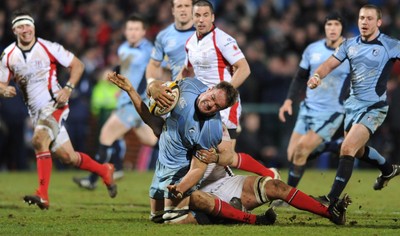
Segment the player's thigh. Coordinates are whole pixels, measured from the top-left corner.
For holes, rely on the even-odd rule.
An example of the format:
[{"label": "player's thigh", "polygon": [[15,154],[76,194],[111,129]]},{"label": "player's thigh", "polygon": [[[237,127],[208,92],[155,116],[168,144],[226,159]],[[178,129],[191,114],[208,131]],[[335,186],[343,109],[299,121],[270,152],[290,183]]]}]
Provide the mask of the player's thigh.
[{"label": "player's thigh", "polygon": [[153,132],[153,131],[147,124],[143,124],[143,125],[137,128],[135,128],[135,132],[138,138],[141,143],[150,146],[154,146],[157,142],[158,139]]},{"label": "player's thigh", "polygon": [[103,126],[101,130],[100,137],[100,142],[104,145],[112,145],[112,143],[116,140],[120,138],[130,130],[131,128],[125,124],[121,120],[116,114],[117,113],[112,113],[112,114],[108,119]]}]

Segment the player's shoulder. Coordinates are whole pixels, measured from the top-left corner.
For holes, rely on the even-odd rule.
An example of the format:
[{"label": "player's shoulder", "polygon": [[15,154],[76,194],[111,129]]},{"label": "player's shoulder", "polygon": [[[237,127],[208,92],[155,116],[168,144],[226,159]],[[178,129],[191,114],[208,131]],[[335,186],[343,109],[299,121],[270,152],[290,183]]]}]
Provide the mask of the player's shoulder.
[{"label": "player's shoulder", "polygon": [[201,81],[194,77],[189,77],[179,81],[178,84],[182,93],[186,92],[195,93],[200,93],[205,91],[208,87],[201,82]]},{"label": "player's shoulder", "polygon": [[400,40],[397,39],[383,33],[380,33],[379,37],[378,35],[378,40],[382,42],[382,44],[387,44],[391,46],[392,47],[397,46],[395,45],[400,45]]},{"label": "player's shoulder", "polygon": [[38,37],[37,39],[37,43],[38,42],[47,46],[49,46],[55,44],[59,45],[59,43],[50,41],[50,40],[45,39]]},{"label": "player's shoulder", "polygon": [[321,39],[316,41],[315,41],[307,45],[304,51],[305,52],[309,51],[318,50],[318,48],[325,47],[326,40],[325,39]]},{"label": "player's shoulder", "polygon": [[1,57],[3,58],[4,55],[10,53],[16,46],[16,42],[14,42],[12,43],[5,48],[2,52]]}]

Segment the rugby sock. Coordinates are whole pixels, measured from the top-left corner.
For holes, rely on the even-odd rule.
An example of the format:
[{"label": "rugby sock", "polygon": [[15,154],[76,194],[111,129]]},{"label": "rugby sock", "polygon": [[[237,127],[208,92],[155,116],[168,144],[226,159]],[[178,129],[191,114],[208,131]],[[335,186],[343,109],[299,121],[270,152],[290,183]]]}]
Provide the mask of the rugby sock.
[{"label": "rugby sock", "polygon": [[47,200],[48,198],[48,188],[49,186],[52,169],[52,160],[51,156],[50,151],[44,151],[46,152],[41,152],[36,154],[37,170],[38,174],[39,186],[37,192],[40,196],[41,197]]},{"label": "rugby sock", "polygon": [[107,173],[107,169],[101,164],[95,161],[90,157],[87,154],[79,152],[75,152],[77,153],[80,160],[78,163],[79,166],[78,167],[83,170],[87,170],[92,172],[96,174],[96,175],[103,176]]},{"label": "rugby sock", "polygon": [[215,204],[213,209],[211,213],[213,216],[217,216],[220,217],[234,220],[251,224],[255,224],[256,220],[256,215],[250,214],[239,210],[233,207],[227,203],[219,199],[215,199]]},{"label": "rugby sock", "polygon": [[[112,146],[105,145],[101,144],[99,144],[98,152],[96,155],[96,161],[101,164],[108,162],[112,159],[111,158],[113,151]],[[98,181],[98,175],[94,172],[92,171],[88,178],[89,180],[92,184]]]},{"label": "rugby sock", "polygon": [[110,163],[114,164],[115,170],[118,171],[123,170],[123,162],[126,151],[126,144],[124,139],[119,139],[114,142],[112,146],[113,150],[113,153],[111,157]]},{"label": "rugby sock", "polygon": [[293,187],[297,187],[298,184],[303,175],[306,168],[306,166],[304,165],[301,166],[297,165],[293,164],[295,163],[290,163],[288,178],[288,185]]},{"label": "rugby sock", "polygon": [[275,173],[271,170],[263,165],[257,161],[251,156],[245,153],[238,153],[238,163],[236,168],[239,169],[251,172],[257,174],[261,176],[269,176],[273,178],[275,178]]},{"label": "rugby sock", "polygon": [[388,163],[384,157],[377,152],[374,148],[367,146],[366,145],[364,155],[359,159],[361,160],[372,165],[376,167],[381,171],[383,176],[387,176],[391,174],[393,171],[393,166],[389,163]]},{"label": "rugby sock", "polygon": [[348,155],[344,155],[339,158],[339,163],[335,179],[330,192],[328,195],[328,197],[332,203],[336,199],[338,199],[346,186],[352,174],[354,162],[354,157]]},{"label": "rugby sock", "polygon": [[321,216],[329,218],[330,215],[328,211],[328,208],[311,197],[306,194],[295,188],[292,188],[289,193],[285,199],[285,201],[294,207],[301,210],[305,210]]},{"label": "rugby sock", "polygon": [[316,148],[312,151],[312,153],[308,156],[308,160],[313,160],[319,157],[322,153],[327,152],[334,153],[338,155],[339,155],[342,142],[343,142],[343,138],[339,138],[339,139],[328,141],[326,141],[322,143]]}]

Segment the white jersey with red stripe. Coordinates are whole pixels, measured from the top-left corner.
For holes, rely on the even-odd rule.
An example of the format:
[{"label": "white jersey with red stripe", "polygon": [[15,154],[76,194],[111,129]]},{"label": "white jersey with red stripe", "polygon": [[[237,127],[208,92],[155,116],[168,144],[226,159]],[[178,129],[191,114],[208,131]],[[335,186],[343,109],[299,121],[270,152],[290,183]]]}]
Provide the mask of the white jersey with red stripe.
[{"label": "white jersey with red stripe", "polygon": [[240,49],[235,39],[220,29],[215,27],[212,31],[200,38],[199,38],[195,32],[188,40],[185,47],[187,54],[185,63],[187,67],[193,67],[196,77],[209,87],[212,87],[222,81],[230,82],[232,77],[231,65],[232,65],[244,57],[244,55]]},{"label": "white jersey with red stripe", "polygon": [[[185,64],[188,67],[193,67],[196,77],[206,85],[211,88],[220,82],[223,81],[231,82],[232,76],[232,65],[244,57],[244,56],[235,39],[223,31],[216,27],[214,27],[211,31],[202,37],[198,37],[196,33],[189,38],[186,44],[185,49],[187,54]],[[229,130],[237,128],[241,111],[240,103],[238,103],[233,106],[220,112],[222,117],[222,120]]]},{"label": "white jersey with red stripe", "polygon": [[9,82],[13,76],[22,92],[29,111],[31,116],[50,104],[55,104],[56,92],[62,88],[58,82],[56,68],[58,63],[66,68],[70,65],[75,55],[64,48],[64,47],[57,43],[51,42],[37,37],[37,40],[33,46],[29,51],[23,51],[14,43],[8,46],[4,51],[1,58],[0,73],[0,82]]}]

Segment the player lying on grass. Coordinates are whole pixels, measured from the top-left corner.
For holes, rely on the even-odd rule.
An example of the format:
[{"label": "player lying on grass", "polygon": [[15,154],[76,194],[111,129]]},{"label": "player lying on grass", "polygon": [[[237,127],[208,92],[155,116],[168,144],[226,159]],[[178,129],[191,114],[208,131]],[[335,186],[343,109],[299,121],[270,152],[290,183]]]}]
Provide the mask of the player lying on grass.
[{"label": "player lying on grass", "polygon": [[[220,184],[225,182],[238,181],[235,185],[224,185],[230,189],[236,189],[235,193],[231,195],[226,193],[215,198],[211,195],[202,191],[194,191],[191,196],[190,207],[204,212],[211,215],[235,220],[241,222],[256,224],[269,224],[274,223],[276,215],[270,211],[262,217],[235,209],[223,200],[227,201],[234,197],[242,198],[247,209],[252,209],[274,199],[281,199],[285,200],[297,208],[307,210],[330,219],[337,224],[344,224],[347,205],[351,203],[347,195],[342,199],[334,203],[328,208],[296,189],[288,186],[279,180],[274,180],[270,177],[248,176],[229,176],[221,165],[209,164],[209,174],[203,183],[203,190],[215,193],[213,186],[221,186]],[[173,220],[184,220],[187,215],[191,190],[188,190],[193,186],[184,181],[188,179],[187,174],[179,180],[170,181],[168,188],[168,192],[165,185],[164,189],[153,180],[151,191],[152,200],[151,205],[154,221]],[[159,134],[162,125],[164,125],[164,120],[159,117],[152,116],[136,92],[125,77],[114,74],[109,75],[109,79],[118,86],[128,92],[136,108],[143,119],[147,123],[152,127],[156,134]],[[207,166],[206,163],[199,161],[200,157],[204,160],[218,159],[218,154],[214,151],[207,151],[208,149],[204,149],[195,153],[199,158],[192,158],[191,167],[192,172],[194,167],[201,169]],[[200,106],[198,102],[203,101],[205,95],[209,90],[209,89],[197,96],[194,103],[196,108],[201,110]],[[162,132],[177,132],[169,129],[168,122],[171,117],[168,117]],[[186,86],[181,86],[181,96],[185,97],[185,90]],[[197,79],[187,79],[182,83],[191,83]],[[164,196],[175,204],[171,204],[162,200]],[[155,180],[162,170],[156,168]],[[181,109],[179,107],[182,103],[180,99],[179,105],[173,111]],[[194,118],[186,115],[180,119]],[[156,214],[156,212],[163,212],[163,214]],[[201,83],[195,84],[201,87]],[[174,200],[173,196],[178,196]],[[192,182],[197,180],[190,179]],[[177,114],[171,114],[172,117]]]},{"label": "player lying on grass", "polygon": [[[173,218],[178,217],[182,220],[178,223],[197,223],[202,224],[219,222],[215,216],[232,219],[235,214],[233,211],[218,212],[218,210],[226,206],[228,201],[232,204],[234,199],[239,200],[237,208],[243,207],[244,211],[251,210],[264,204],[277,199],[281,199],[297,209],[308,211],[329,219],[334,223],[340,225],[344,225],[346,221],[346,212],[347,206],[352,202],[346,193],[343,198],[333,203],[328,207],[320,203],[311,197],[297,189],[290,186],[278,179],[273,179],[267,176],[254,176],[234,175],[229,168],[223,167],[212,163],[208,165],[205,175],[198,190],[190,194],[190,200],[189,209],[196,211],[194,212],[190,211],[174,213],[174,211],[168,211],[167,216]],[[178,198],[186,195],[176,190],[178,186],[174,185],[167,188]],[[201,151],[200,156],[215,155],[215,152]],[[265,215],[271,219],[271,212],[267,211]],[[178,210],[184,208],[183,206],[178,206]],[[206,214],[195,212],[198,210]],[[236,215],[240,222],[240,216]]]}]

